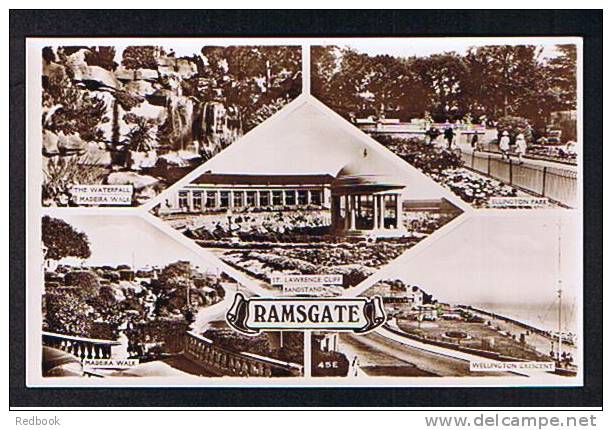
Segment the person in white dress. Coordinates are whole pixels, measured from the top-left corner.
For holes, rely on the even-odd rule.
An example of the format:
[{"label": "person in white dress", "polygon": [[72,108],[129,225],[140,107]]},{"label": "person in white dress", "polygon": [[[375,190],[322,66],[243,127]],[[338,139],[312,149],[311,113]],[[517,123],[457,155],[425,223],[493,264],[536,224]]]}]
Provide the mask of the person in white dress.
[{"label": "person in white dress", "polygon": [[510,139],[509,134],[507,131],[503,131],[502,136],[499,141],[499,148],[502,154],[502,159],[506,158],[509,160]]},{"label": "person in white dress", "polygon": [[519,165],[523,163],[522,158],[526,153],[527,149],[527,145],[524,134],[523,133],[519,133],[516,137],[515,141],[516,145],[516,149],[519,161]]}]

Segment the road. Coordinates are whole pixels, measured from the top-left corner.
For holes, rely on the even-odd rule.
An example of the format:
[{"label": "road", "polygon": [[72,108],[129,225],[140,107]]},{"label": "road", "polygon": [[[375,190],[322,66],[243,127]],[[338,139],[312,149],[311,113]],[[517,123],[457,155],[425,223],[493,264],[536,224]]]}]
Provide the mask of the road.
[{"label": "road", "polygon": [[361,335],[355,335],[342,333],[340,337],[339,350],[346,354],[350,361],[355,354],[359,360],[359,365],[362,369],[370,367],[396,367],[400,366],[415,367],[434,376],[470,376],[469,363],[459,360],[404,346],[400,343],[384,337],[376,333]]},{"label": "road", "polygon": [[[347,355],[349,361],[356,355],[358,356],[359,364],[362,369],[370,367],[374,370],[376,366],[383,367],[389,367],[408,366],[415,367],[431,375],[448,377],[457,376],[518,376],[509,373],[495,372],[470,372],[468,361],[414,347],[394,340],[376,332],[364,335],[340,334],[339,350]],[[377,376],[385,376],[378,371]]]},{"label": "road", "polygon": [[191,330],[199,335],[208,329],[209,322],[221,320],[225,320],[225,314],[230,308],[233,302],[235,294],[238,290],[247,297],[254,295],[243,287],[237,287],[238,284],[224,282],[221,285],[225,292],[224,299],[217,303],[209,306],[205,306],[198,308],[194,321],[191,325]]}]

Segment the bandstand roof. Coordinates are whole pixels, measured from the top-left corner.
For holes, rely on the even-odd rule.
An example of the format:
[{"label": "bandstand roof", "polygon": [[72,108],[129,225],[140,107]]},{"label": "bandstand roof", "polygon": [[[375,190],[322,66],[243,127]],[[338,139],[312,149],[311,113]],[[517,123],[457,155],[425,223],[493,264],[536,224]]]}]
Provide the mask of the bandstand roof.
[{"label": "bandstand roof", "polygon": [[393,188],[402,188],[406,186],[406,179],[395,165],[385,161],[380,157],[372,156],[366,149],[362,154],[341,168],[332,184],[332,188],[361,188],[365,187],[370,188],[380,188],[384,189]]}]

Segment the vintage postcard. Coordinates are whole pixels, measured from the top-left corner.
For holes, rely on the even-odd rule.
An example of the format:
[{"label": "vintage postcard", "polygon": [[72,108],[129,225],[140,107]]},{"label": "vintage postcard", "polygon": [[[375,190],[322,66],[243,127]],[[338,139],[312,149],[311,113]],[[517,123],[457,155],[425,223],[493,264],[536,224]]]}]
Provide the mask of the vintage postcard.
[{"label": "vintage postcard", "polygon": [[90,39],[30,38],[27,42],[27,226],[27,385],[33,387],[198,387],[212,386],[257,387],[583,386],[582,182],[582,40],[578,38],[522,38],[104,38]]}]

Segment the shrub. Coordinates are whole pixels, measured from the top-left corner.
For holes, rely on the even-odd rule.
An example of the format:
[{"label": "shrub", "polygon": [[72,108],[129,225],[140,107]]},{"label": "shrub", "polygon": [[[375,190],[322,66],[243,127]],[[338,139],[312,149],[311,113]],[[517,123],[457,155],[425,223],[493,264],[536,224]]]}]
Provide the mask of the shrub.
[{"label": "shrub", "polygon": [[97,275],[90,271],[78,270],[70,272],[65,275],[65,285],[70,286],[79,287],[79,294],[83,297],[94,297],[98,295],[100,286],[99,280]]},{"label": "shrub", "polygon": [[503,131],[507,131],[509,134],[513,142],[517,134],[523,133],[527,142],[532,141],[533,139],[532,127],[531,126],[528,119],[522,117],[512,116],[507,116],[500,118],[497,124],[497,129],[500,136]]},{"label": "shrub", "polygon": [[46,327],[50,332],[68,335],[84,337],[90,337],[92,330],[92,324],[95,317],[95,312],[93,308],[86,303],[84,299],[75,295],[69,294],[47,294],[46,301]]},{"label": "shrub", "polygon": [[378,141],[410,164],[427,174],[430,173],[438,173],[448,169],[454,169],[462,166],[462,161],[460,155],[449,150],[426,144],[423,140],[416,138],[398,138],[384,135],[377,137]]}]

